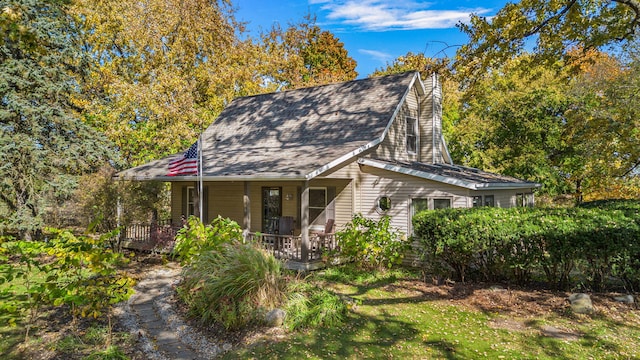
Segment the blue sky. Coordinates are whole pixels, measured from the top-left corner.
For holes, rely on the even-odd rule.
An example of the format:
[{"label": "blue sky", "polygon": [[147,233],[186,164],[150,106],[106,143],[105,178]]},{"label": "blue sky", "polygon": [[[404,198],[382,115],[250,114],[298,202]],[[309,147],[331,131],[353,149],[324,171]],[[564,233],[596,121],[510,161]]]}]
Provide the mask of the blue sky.
[{"label": "blue sky", "polygon": [[471,13],[490,17],[506,4],[506,0],[475,1],[467,0],[448,1],[436,0],[430,1],[412,0],[239,0],[231,1],[237,9],[236,16],[238,20],[248,22],[247,27],[251,35],[257,36],[260,30],[268,30],[275,22],[284,27],[301,21],[308,12],[317,16],[317,24],[324,30],[329,30],[343,42],[350,56],[356,60],[359,78],[366,77],[376,69],[384,67],[386,63],[408,52],[423,53],[429,57],[455,56],[456,45],[466,44],[467,38],[454,25],[461,21],[467,22]]}]

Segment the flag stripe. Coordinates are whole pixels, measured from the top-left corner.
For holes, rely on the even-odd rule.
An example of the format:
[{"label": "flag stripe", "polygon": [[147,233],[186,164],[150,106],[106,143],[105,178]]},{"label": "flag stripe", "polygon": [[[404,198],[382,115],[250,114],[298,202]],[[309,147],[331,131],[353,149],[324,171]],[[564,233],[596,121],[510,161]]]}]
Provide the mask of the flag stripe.
[{"label": "flag stripe", "polygon": [[169,163],[169,171],[167,176],[194,175],[198,175],[198,142],[196,141],[183,155],[182,157],[174,160]]}]

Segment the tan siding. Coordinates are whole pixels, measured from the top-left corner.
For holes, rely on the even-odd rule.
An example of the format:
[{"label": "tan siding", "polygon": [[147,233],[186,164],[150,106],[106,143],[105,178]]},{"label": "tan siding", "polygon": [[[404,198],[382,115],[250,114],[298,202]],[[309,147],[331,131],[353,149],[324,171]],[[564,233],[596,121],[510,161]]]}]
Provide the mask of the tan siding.
[{"label": "tan siding", "polygon": [[418,109],[419,100],[415,86],[409,91],[405,100],[393,121],[384,139],[377,149],[373,152],[373,156],[382,159],[409,161],[419,161],[419,154],[411,154],[407,152],[406,141],[406,116],[415,117],[418,121],[418,134],[419,148],[421,144],[420,140],[421,136],[421,118],[418,116],[422,114]]},{"label": "tan siding", "polygon": [[361,206],[357,211],[370,218],[378,219],[382,216],[376,209],[377,201],[380,196],[390,196],[393,208],[386,214],[391,216],[391,224],[406,234],[409,230],[410,198],[451,198],[453,207],[468,207],[468,191],[463,188],[401,174],[364,166],[360,184],[360,192]]},{"label": "tan siding", "polygon": [[183,183],[173,182],[171,184],[171,220],[173,224],[181,224],[182,208],[182,188],[187,185]]},{"label": "tan siding", "polygon": [[352,189],[350,180],[334,179],[320,179],[309,182],[311,187],[336,187],[335,210],[335,229],[338,229],[342,227],[351,220],[353,212],[352,199]]},{"label": "tan siding", "polygon": [[211,221],[219,215],[225,218],[229,218],[237,222],[242,225],[244,216],[243,201],[244,187],[244,183],[240,182],[213,182],[204,184],[208,189],[208,221]]}]

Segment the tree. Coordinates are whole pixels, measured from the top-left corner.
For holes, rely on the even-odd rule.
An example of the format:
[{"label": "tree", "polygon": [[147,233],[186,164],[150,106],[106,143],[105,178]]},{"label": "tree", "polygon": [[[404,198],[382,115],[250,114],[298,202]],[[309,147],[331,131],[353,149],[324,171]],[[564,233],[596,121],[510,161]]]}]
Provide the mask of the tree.
[{"label": "tree", "polygon": [[559,155],[564,151],[567,145],[563,136],[564,126],[566,122],[565,113],[571,103],[571,99],[565,95],[568,90],[566,81],[556,75],[558,70],[550,69],[543,66],[523,69],[521,63],[529,60],[526,55],[509,61],[475,84],[475,90],[472,95],[468,93],[463,97],[461,106],[464,110],[459,121],[454,124],[453,135],[449,143],[452,157],[463,164],[542,183],[544,192],[552,194],[563,193],[570,190],[570,184],[566,182],[566,170],[561,167]]},{"label": "tree", "polygon": [[262,41],[265,47],[269,63],[269,69],[266,74],[276,83],[278,88],[285,88],[290,89],[325,84],[335,82],[354,80],[357,76],[356,63],[349,55],[342,42],[330,32],[321,30],[315,23],[315,18],[307,15],[304,22],[291,25],[285,30],[276,25],[268,33],[262,34]]},{"label": "tree", "polygon": [[623,42],[633,39],[640,25],[640,2],[636,0],[573,0],[551,1],[523,0],[516,3],[509,3],[490,19],[473,15],[469,24],[460,24],[459,28],[469,36],[469,43],[461,47],[456,56],[456,68],[464,78],[474,80],[488,69],[496,67],[513,57],[523,53],[526,46],[535,42],[533,62],[551,64],[563,59],[567,65],[571,63],[572,56],[581,54],[568,52],[573,48],[579,47],[585,50],[596,49],[612,44]]},{"label": "tree", "polygon": [[138,165],[153,159],[183,150],[193,143],[199,133],[211,123],[228,102],[238,95],[248,95],[260,92],[263,81],[257,70],[265,60],[260,48],[250,40],[242,41],[238,37],[243,27],[235,21],[229,1],[189,0],[98,1],[88,0],[77,0],[73,12],[82,32],[85,50],[90,54],[90,75],[86,78],[85,96],[78,100],[90,110],[88,121],[107,135],[116,145],[127,166]]},{"label": "tree", "polygon": [[48,194],[69,195],[75,183],[71,176],[90,171],[113,156],[106,139],[82,121],[78,108],[71,102],[79,87],[76,76],[82,70],[78,65],[80,56],[75,42],[76,38],[65,12],[67,4],[64,0],[12,0],[0,2],[0,26],[3,30],[0,40],[0,138],[0,199],[8,210],[8,217],[2,220],[0,226],[19,231],[24,238],[28,239],[41,228]]}]

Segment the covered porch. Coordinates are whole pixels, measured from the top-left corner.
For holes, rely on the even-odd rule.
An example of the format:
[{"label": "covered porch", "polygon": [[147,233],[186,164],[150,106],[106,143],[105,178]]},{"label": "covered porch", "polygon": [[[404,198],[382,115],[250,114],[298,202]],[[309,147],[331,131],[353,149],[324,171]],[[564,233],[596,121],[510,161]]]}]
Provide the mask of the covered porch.
[{"label": "covered porch", "polygon": [[315,269],[319,267],[336,246],[334,231],[336,227],[350,220],[353,199],[351,181],[347,179],[316,179],[307,181],[203,181],[201,195],[197,181],[171,181],[171,219],[161,224],[140,224],[128,226],[122,233],[123,243],[128,247],[143,250],[156,250],[173,246],[176,232],[183,226],[183,219],[192,216],[201,217],[205,223],[209,223],[218,216],[236,221],[242,227],[244,239],[259,242],[276,257],[286,261],[288,267],[299,270]]}]

